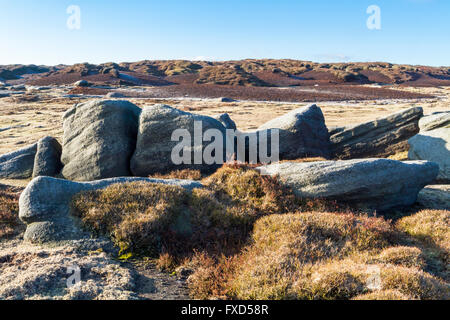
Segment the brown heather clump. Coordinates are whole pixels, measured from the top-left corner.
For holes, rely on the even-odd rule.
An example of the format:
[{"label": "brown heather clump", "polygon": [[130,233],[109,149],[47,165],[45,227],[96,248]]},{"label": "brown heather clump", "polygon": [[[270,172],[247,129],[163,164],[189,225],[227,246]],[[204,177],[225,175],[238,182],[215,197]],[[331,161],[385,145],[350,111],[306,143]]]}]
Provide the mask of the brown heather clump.
[{"label": "brown heather clump", "polygon": [[406,267],[417,268],[421,269],[425,268],[426,264],[425,260],[423,256],[422,250],[416,247],[392,247],[384,250],[379,254],[375,260],[382,263],[389,264],[397,265]]},{"label": "brown heather clump", "polygon": [[121,248],[122,252],[145,253],[155,255],[159,253],[163,245],[161,234],[171,232],[170,227],[177,228],[177,218],[183,210],[189,200],[189,195],[184,189],[174,186],[136,182],[134,183],[113,185],[103,190],[86,192],[80,194],[74,197],[72,204],[75,214],[81,218],[84,225],[96,234],[105,234],[111,236],[117,245]]},{"label": "brown heather clump", "polygon": [[183,170],[179,170],[173,171],[167,174],[155,174],[150,176],[150,178],[165,179],[179,179],[196,180],[200,180],[202,179],[202,175],[200,171],[201,170],[184,169]]},{"label": "brown heather clump", "polygon": [[10,236],[14,234],[23,229],[23,226],[18,217],[19,215],[19,204],[18,206],[19,193],[10,189],[0,187],[0,239]]},{"label": "brown heather clump", "polygon": [[[235,297],[241,299],[288,299],[301,297],[306,298],[317,298],[313,296],[300,295],[291,289],[293,283],[297,281],[299,274],[306,272],[306,266],[313,266],[329,259],[338,259],[362,251],[376,251],[388,246],[395,237],[395,233],[390,224],[381,218],[358,217],[350,214],[341,214],[317,212],[280,215],[274,215],[262,218],[256,222],[253,234],[253,243],[243,254],[243,263],[239,267],[232,284]],[[335,281],[348,281],[347,275],[338,275]],[[318,294],[322,299],[329,296]]]},{"label": "brown heather clump", "polygon": [[157,256],[165,252],[181,260],[184,256],[192,253],[192,249],[206,250],[218,253],[234,252],[242,247],[252,229],[252,225],[257,218],[267,214],[288,212],[289,208],[294,206],[295,198],[292,193],[280,186],[273,178],[260,176],[254,169],[225,167],[203,181],[205,188],[188,192],[179,187],[157,184],[135,183],[111,186],[103,190],[82,193],[73,198],[74,214],[82,219],[85,226],[98,235],[109,235],[124,252],[133,254]]},{"label": "brown heather clump", "polygon": [[391,300],[398,300],[396,301],[404,300],[406,301],[415,300],[415,299],[396,290],[391,290],[387,289],[389,290],[379,290],[357,296],[351,300],[384,300],[382,301]]},{"label": "brown heather clump", "polygon": [[448,251],[450,251],[450,211],[440,210],[423,210],[411,216],[405,217],[398,221],[397,224],[398,229],[402,230],[413,237],[426,242],[439,246]]}]

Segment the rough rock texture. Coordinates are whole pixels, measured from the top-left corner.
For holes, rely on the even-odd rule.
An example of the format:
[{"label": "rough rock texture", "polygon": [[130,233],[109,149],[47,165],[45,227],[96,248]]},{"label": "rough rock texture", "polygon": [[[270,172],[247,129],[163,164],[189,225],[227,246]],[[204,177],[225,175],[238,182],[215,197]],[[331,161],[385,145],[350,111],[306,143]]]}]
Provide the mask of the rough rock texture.
[{"label": "rough rock texture", "polygon": [[[0,300],[129,300],[138,298],[134,291],[137,285],[137,278],[135,272],[124,267],[103,251],[103,243],[97,240],[89,240],[89,245],[73,242],[60,246],[49,248],[43,248],[32,245],[20,243],[0,249]],[[67,286],[74,284],[76,266],[80,272],[80,282],[73,286]]]},{"label": "rough rock texture", "polygon": [[359,160],[313,162],[309,163],[283,163],[260,167],[262,174],[279,175],[282,182],[291,187],[298,196],[305,198],[321,198],[340,201],[358,207],[381,211],[396,207],[408,206],[416,203],[418,192],[435,179],[439,169],[437,164],[425,161],[402,162],[385,159],[358,159]]},{"label": "rough rock texture", "polygon": [[137,106],[127,101],[100,100],[76,105],[65,113],[63,120],[64,135],[63,142],[62,162],[64,166],[62,173],[66,179],[78,181],[89,181],[114,177],[130,176],[129,162],[135,148],[140,110]]},{"label": "rough rock texture", "polygon": [[319,157],[330,158],[330,138],[323,114],[320,108],[314,104],[306,107],[294,110],[282,116],[272,120],[261,126],[258,131],[274,129],[280,129],[280,159],[284,159],[291,160],[299,158],[312,157]]},{"label": "rough rock texture", "polygon": [[31,177],[33,173],[33,169],[35,156],[37,151],[37,143],[32,145],[24,148],[13,152],[2,155],[0,155],[0,178],[11,179],[26,179]]},{"label": "rough rock texture", "polygon": [[105,95],[106,98],[124,98],[125,96],[125,95],[119,92],[110,92]]},{"label": "rough rock texture", "polygon": [[417,202],[422,206],[428,209],[441,210],[450,210],[450,185],[430,185],[425,188],[419,193]]},{"label": "rough rock texture", "polygon": [[429,131],[440,128],[450,128],[450,112],[441,112],[439,113],[434,114],[427,116],[426,116],[420,119],[419,124],[419,125],[421,132],[425,131]]},{"label": "rough rock texture", "polygon": [[[140,119],[139,130],[136,149],[131,161],[131,170],[134,175],[139,176],[147,176],[156,173],[164,173],[171,170],[190,169],[198,169],[202,171],[210,171],[218,166],[215,164],[206,164],[203,157],[200,159],[199,163],[195,164],[194,151],[194,145],[198,145],[194,141],[194,122],[201,123],[201,131],[202,135],[209,129],[216,129],[224,140],[226,135],[224,126],[217,120],[211,117],[189,113],[164,105],[158,105],[150,106],[143,109]],[[192,147],[185,150],[185,154],[190,155],[190,163],[186,164],[175,164],[172,160],[172,153],[175,147],[181,143],[182,139],[176,141],[172,141],[172,135],[176,129],[184,129],[191,135],[188,141]],[[207,146],[213,142],[201,142],[202,150],[202,155],[206,145]],[[223,140],[223,155],[222,164],[225,157],[225,149],[226,145]]]},{"label": "rough rock texture", "polygon": [[85,80],[81,80],[76,82],[75,81],[74,86],[79,87],[88,87],[92,85],[91,83]]},{"label": "rough rock texture", "polygon": [[418,122],[423,115],[423,109],[420,107],[416,107],[397,113],[393,114],[385,118],[382,118],[355,126],[342,128],[335,128],[332,133],[331,138],[334,156],[339,159],[369,158],[372,157],[386,157],[394,154],[398,152],[407,150],[407,139],[415,135],[419,132]]},{"label": "rough rock texture", "polygon": [[38,177],[31,182],[22,193],[19,200],[19,218],[28,225],[24,237],[25,240],[37,243],[77,239],[81,239],[89,237],[80,227],[77,219],[70,214],[70,202],[73,196],[78,193],[83,191],[96,190],[104,188],[113,184],[130,182],[159,183],[175,185],[188,189],[199,188],[202,186],[200,183],[187,180],[169,180],[142,178],[117,178],[81,183],[48,177]]},{"label": "rough rock texture", "polygon": [[61,158],[62,148],[59,142],[55,138],[51,137],[45,137],[38,141],[37,148],[37,152],[34,161],[33,178],[40,176],[49,176],[53,177],[59,174],[63,166],[60,159]]},{"label": "rough rock texture", "polygon": [[221,122],[226,129],[238,130],[236,124],[230,117],[228,113],[223,113],[225,114],[221,114],[215,117],[214,118]]},{"label": "rough rock texture", "polygon": [[450,182],[450,128],[440,128],[430,131],[422,132],[409,140],[410,150],[409,148],[408,158],[412,160],[427,160],[435,162],[439,165],[440,169],[437,180],[444,182]]}]

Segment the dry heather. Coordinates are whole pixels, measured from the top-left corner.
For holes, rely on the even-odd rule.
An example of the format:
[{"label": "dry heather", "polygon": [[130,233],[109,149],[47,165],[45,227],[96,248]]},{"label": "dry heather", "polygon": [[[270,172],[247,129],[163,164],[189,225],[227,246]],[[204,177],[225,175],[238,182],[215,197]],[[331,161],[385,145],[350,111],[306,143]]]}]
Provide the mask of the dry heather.
[{"label": "dry heather", "polygon": [[0,240],[9,237],[18,233],[23,230],[23,226],[18,218],[19,208],[18,203],[18,199],[20,194],[18,190],[14,190],[10,188],[5,188],[0,185]]},{"label": "dry heather", "polygon": [[[393,223],[381,217],[377,218],[348,212],[330,203],[306,202],[295,197],[290,190],[283,188],[275,179],[260,175],[252,168],[233,165],[224,167],[211,176],[202,180],[205,188],[188,192],[180,187],[137,183],[112,186],[104,190],[79,194],[73,201],[74,213],[81,217],[86,227],[98,235],[108,234],[122,251],[123,258],[156,258],[160,268],[172,272],[180,266],[193,272],[188,281],[192,297],[202,299],[218,298],[227,299],[405,299],[450,299],[449,244],[450,211],[424,210]],[[44,249],[20,245],[0,250],[0,298],[9,299],[130,299],[134,298],[134,276],[131,271],[122,267],[100,251],[92,251],[89,255],[68,247]],[[18,220],[17,190],[2,189],[0,193],[1,237],[6,237],[23,230]],[[81,267],[86,281],[77,288],[67,289],[61,279],[67,279],[66,268],[71,262]]]},{"label": "dry heather", "polygon": [[450,211],[436,210],[424,210],[414,215],[402,218],[398,223],[398,228],[404,231],[410,235],[423,241],[425,241],[440,247],[450,252]]},{"label": "dry heather", "polygon": [[75,211],[89,228],[99,234],[108,234],[129,258],[147,256],[158,258],[157,263],[161,269],[175,271],[179,265],[193,271],[188,282],[193,298],[252,299],[449,299],[448,255],[448,212],[423,211],[394,223],[388,220],[347,212],[331,203],[307,202],[295,197],[290,190],[282,187],[276,179],[260,175],[252,168],[229,164],[203,180],[204,188],[194,190],[192,194],[178,187],[142,184],[138,183],[113,186],[101,191],[85,193],[76,197],[73,203]]}]

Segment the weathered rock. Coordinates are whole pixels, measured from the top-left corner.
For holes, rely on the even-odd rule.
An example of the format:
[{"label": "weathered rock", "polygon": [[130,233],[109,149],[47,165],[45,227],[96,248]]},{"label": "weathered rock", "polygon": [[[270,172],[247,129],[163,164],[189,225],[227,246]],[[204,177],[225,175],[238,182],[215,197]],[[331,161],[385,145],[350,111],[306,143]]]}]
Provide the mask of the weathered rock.
[{"label": "weathered rock", "polygon": [[82,183],[48,177],[38,177],[31,182],[22,193],[19,200],[19,218],[28,225],[24,237],[25,240],[35,243],[82,239],[90,236],[86,232],[81,229],[78,219],[70,214],[70,203],[73,196],[82,191],[99,190],[114,184],[133,182],[156,183],[166,184],[179,186],[189,190],[202,187],[201,183],[188,180],[168,180],[130,177],[126,178],[116,178]]},{"label": "weathered rock", "polygon": [[419,194],[418,198],[417,203],[427,209],[440,210],[450,210],[450,185],[430,185],[423,189]]},{"label": "weathered rock", "polygon": [[222,97],[218,99],[220,100],[218,101],[226,103],[236,102],[237,101],[231,98],[226,97]]},{"label": "weathered rock", "polygon": [[11,95],[8,93],[0,93],[0,98],[10,97],[9,96]]},{"label": "weathered rock", "polygon": [[439,113],[434,114],[427,116],[426,116],[420,119],[419,124],[419,125],[421,132],[425,131],[429,131],[440,128],[450,128],[450,112],[441,112]]},{"label": "weathered rock", "polygon": [[333,152],[335,157],[341,159],[380,157],[386,157],[407,150],[407,140],[419,132],[419,128],[418,123],[423,114],[423,109],[420,107],[415,107],[404,111],[379,119],[358,125],[341,129],[335,128],[331,137],[331,141],[333,145]]},{"label": "weathered rock", "polygon": [[31,177],[33,172],[34,161],[37,150],[37,143],[32,145],[24,148],[10,153],[6,154],[0,156],[0,178],[13,179],[26,179]]},{"label": "weathered rock", "polygon": [[89,82],[85,80],[81,80],[76,82],[75,81],[74,86],[79,87],[88,87],[93,85]]},{"label": "weathered rock", "polygon": [[364,208],[372,210],[383,211],[396,207],[409,206],[416,202],[418,193],[425,186],[434,181],[439,171],[438,165],[432,162],[422,161],[402,162],[385,159],[357,159],[359,160],[336,161],[326,161],[306,163],[283,163],[266,166],[259,168],[262,174],[279,175],[281,181],[293,189],[297,195],[304,198],[336,200],[360,208]]},{"label": "weathered rock", "polygon": [[214,117],[216,119],[220,122],[221,122],[223,126],[227,129],[237,130],[237,128],[236,124],[230,117],[228,113],[224,113]]},{"label": "weathered rock", "polygon": [[13,85],[15,86],[11,86],[9,89],[9,90],[14,91],[22,91],[26,90],[26,86],[24,85]]},{"label": "weathered rock", "polygon": [[105,95],[106,98],[124,98],[125,96],[125,95],[119,92],[110,92]]},{"label": "weathered rock", "polygon": [[48,176],[53,177],[59,174],[63,166],[60,159],[61,158],[62,148],[59,142],[55,138],[51,137],[45,137],[38,141],[37,146],[37,151],[34,162],[33,174],[33,178],[40,176]]},{"label": "weathered rock", "polygon": [[63,117],[64,136],[63,141],[62,162],[64,166],[62,173],[66,179],[79,181],[88,181],[113,177],[130,176],[129,161],[135,149],[140,109],[135,105],[127,101],[100,100],[76,105],[65,113]]},{"label": "weathered rock", "polygon": [[280,159],[290,160],[309,157],[318,157],[329,158],[331,149],[330,138],[323,114],[320,108],[316,105],[311,105],[306,107],[294,110],[278,118],[272,120],[261,126],[258,131],[274,129],[279,129],[279,143]]},{"label": "weathered rock", "polygon": [[439,174],[437,179],[442,182],[450,182],[450,128],[441,128],[430,131],[422,132],[408,140],[410,147],[408,154],[408,158],[412,160],[425,160],[432,161],[438,164],[440,168]]},{"label": "weathered rock", "polygon": [[[190,169],[198,169],[202,171],[208,171],[217,167],[217,164],[207,164],[202,157],[196,161],[194,155],[194,147],[203,154],[204,148],[212,143],[210,142],[194,142],[194,123],[198,124],[200,136],[196,137],[200,139],[206,130],[213,129],[225,140],[226,132],[225,128],[220,122],[213,118],[206,116],[193,114],[176,109],[166,105],[155,105],[144,108],[141,115],[136,150],[131,160],[131,170],[134,175],[139,176],[147,176],[154,173],[163,173],[171,170]],[[189,143],[190,147],[186,147],[183,154],[190,156],[190,160],[183,164],[174,163],[171,152],[180,153],[173,149],[180,144],[182,138],[176,136],[176,141],[172,141],[172,136],[176,130],[182,129],[189,137],[189,141],[182,140]],[[222,141],[224,156],[226,144]],[[221,158],[223,163],[224,157]]]}]

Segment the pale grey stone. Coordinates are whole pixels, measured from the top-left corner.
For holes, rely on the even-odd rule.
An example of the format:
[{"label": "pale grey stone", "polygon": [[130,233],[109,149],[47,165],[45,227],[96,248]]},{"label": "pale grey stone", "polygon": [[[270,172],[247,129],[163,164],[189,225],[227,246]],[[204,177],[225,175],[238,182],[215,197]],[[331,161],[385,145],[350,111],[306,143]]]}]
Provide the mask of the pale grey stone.
[{"label": "pale grey stone", "polygon": [[335,161],[326,161],[306,163],[280,163],[258,168],[262,174],[277,175],[283,183],[292,188],[297,195],[303,198],[336,200],[360,208],[382,211],[397,207],[409,206],[416,202],[419,191],[436,179],[439,169],[438,165],[432,162],[424,161],[417,161],[403,162],[385,159],[357,159],[359,160]]},{"label": "pale grey stone", "polygon": [[26,179],[32,177],[35,156],[37,151],[37,145],[36,143],[32,145],[13,152],[8,153],[0,156],[0,178],[11,179]]},{"label": "pale grey stone", "polygon": [[440,168],[438,180],[444,182],[450,182],[450,128],[439,128],[434,130],[422,132],[409,140],[410,150],[409,148],[408,158],[412,160],[425,160],[432,161],[438,164]]},{"label": "pale grey stone", "polygon": [[63,126],[64,130],[62,160],[64,167],[62,173],[64,177],[70,180],[85,181],[125,176],[130,176],[129,161],[135,149],[139,117],[141,109],[135,105],[127,101],[97,100],[81,104],[75,105],[72,109],[68,110],[63,117]]}]

